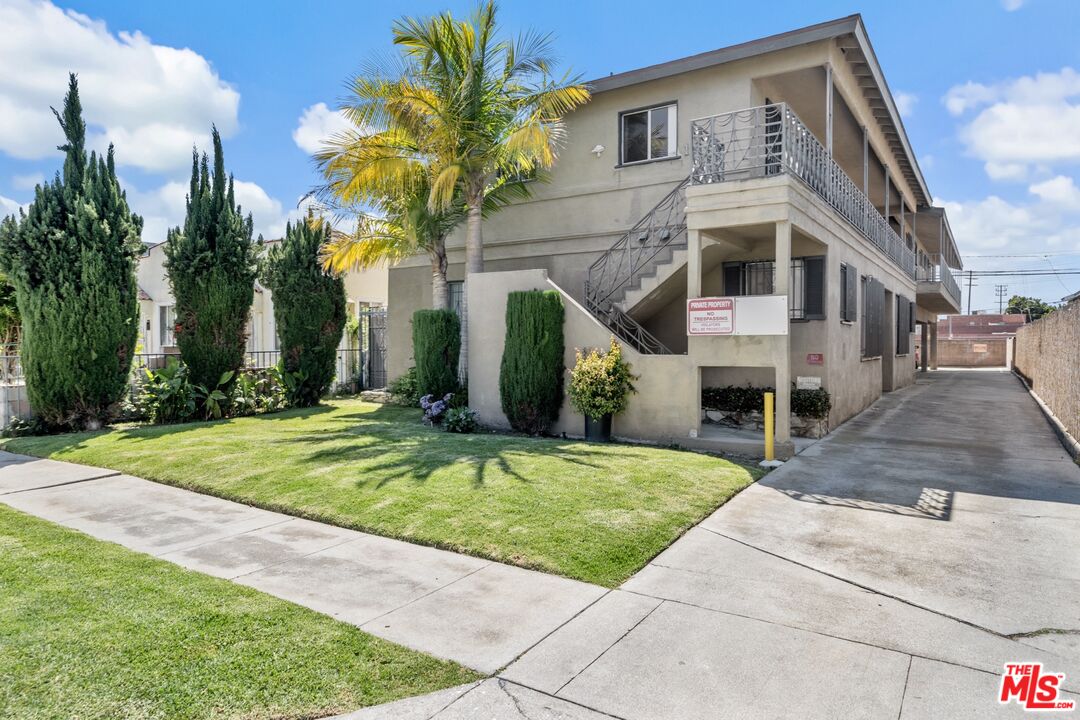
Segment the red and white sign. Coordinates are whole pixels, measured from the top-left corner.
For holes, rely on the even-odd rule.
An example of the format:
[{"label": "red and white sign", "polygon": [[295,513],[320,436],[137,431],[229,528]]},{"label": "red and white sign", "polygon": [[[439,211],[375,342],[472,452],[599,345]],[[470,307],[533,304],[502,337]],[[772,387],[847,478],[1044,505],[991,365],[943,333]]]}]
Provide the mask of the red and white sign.
[{"label": "red and white sign", "polygon": [[824,354],[820,353],[807,353],[807,364],[812,365],[824,365]]},{"label": "red and white sign", "polygon": [[1041,663],[1035,662],[1005,664],[1000,686],[998,700],[1002,705],[1015,701],[1027,711],[1072,711],[1075,707],[1075,700],[1063,700],[1058,698],[1059,687],[1066,677],[1063,673],[1044,673]]},{"label": "red and white sign", "polygon": [[735,299],[730,297],[715,297],[713,298],[695,298],[687,300],[687,329],[688,335],[732,335],[735,331]]}]

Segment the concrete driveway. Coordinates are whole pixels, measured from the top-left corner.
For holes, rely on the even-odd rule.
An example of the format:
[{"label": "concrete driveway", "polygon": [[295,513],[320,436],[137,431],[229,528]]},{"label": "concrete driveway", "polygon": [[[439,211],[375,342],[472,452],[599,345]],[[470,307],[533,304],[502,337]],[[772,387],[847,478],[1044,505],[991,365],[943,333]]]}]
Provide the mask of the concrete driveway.
[{"label": "concrete driveway", "polygon": [[[740,495],[686,535],[623,586],[600,599],[486,684],[463,694],[442,710],[422,717],[454,717],[454,709],[497,707],[482,698],[525,697],[532,702],[529,717],[593,718],[598,713],[633,720],[709,718],[991,718],[1024,716],[1019,705],[999,705],[996,699],[1003,663],[1041,659],[1048,671],[1066,673],[1065,687],[1080,692],[1080,469],[1069,460],[1026,391],[1007,373],[937,372],[888,397]],[[405,707],[387,717],[419,717]]]}]

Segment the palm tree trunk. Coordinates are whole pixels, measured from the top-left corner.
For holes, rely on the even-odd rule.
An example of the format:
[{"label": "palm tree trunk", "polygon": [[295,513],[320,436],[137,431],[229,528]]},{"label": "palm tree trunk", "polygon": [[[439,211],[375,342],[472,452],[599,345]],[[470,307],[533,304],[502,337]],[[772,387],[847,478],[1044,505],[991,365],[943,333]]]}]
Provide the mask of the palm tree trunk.
[{"label": "palm tree trunk", "polygon": [[443,238],[440,237],[430,252],[430,257],[432,269],[432,284],[433,300],[432,307],[437,310],[444,310],[449,309],[449,301],[447,275],[447,258]]},{"label": "palm tree trunk", "polygon": [[484,269],[481,210],[484,198],[483,184],[481,180],[480,188],[470,192],[466,200],[467,210],[465,248],[466,252],[466,267],[461,314],[461,347],[459,363],[459,379],[463,384],[468,382],[468,290],[470,274],[482,273]]}]

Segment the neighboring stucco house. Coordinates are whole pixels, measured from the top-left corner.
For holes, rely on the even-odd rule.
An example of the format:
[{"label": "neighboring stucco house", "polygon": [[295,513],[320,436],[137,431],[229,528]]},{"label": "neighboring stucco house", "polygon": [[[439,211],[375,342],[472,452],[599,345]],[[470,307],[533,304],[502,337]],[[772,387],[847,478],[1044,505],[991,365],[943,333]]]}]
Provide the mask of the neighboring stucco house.
[{"label": "neighboring stucco house", "polygon": [[[139,352],[147,354],[172,353],[177,352],[174,339],[175,305],[164,264],[165,255],[163,242],[146,249],[140,259],[137,273],[139,292],[140,316]],[[345,275],[348,317],[356,317],[364,307],[385,307],[387,303],[388,273],[386,266],[350,272]],[[276,334],[271,291],[256,282],[248,334],[248,352],[274,351],[280,348]],[[272,240],[263,244],[269,245],[280,240]]]},{"label": "neighboring stucco house", "polygon": [[[620,338],[639,378],[628,410],[614,419],[616,436],[694,445],[710,433],[701,423],[701,387],[748,383],[777,388],[777,440],[787,444],[790,385],[801,377],[831,392],[833,427],[859,412],[884,393],[913,383],[915,374],[913,333],[922,332],[925,346],[936,343],[936,316],[960,311],[960,292],[952,273],[963,266],[943,208],[936,208],[859,15],[850,17],[592,81],[593,100],[566,118],[567,140],[549,182],[534,185],[532,199],[512,205],[484,221],[485,272],[469,278],[469,401],[487,424],[505,425],[497,395],[506,292],[534,287],[557,288],[565,294],[567,367],[576,347],[605,345],[610,333]],[[389,273],[389,375],[394,378],[411,366],[410,315],[431,303],[430,268],[423,257],[400,262]],[[449,240],[450,281],[463,280],[463,231]],[[582,419],[565,404],[556,431],[580,435]]]}]

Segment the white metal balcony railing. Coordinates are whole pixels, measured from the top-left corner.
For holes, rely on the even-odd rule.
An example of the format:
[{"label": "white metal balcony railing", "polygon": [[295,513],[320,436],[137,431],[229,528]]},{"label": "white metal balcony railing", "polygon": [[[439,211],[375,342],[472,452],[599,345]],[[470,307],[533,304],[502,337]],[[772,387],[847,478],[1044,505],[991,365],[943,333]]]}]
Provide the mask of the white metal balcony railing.
[{"label": "white metal balcony railing", "polygon": [[961,303],[961,291],[958,283],[950,268],[940,254],[927,254],[919,253],[916,279],[920,282],[928,282],[941,283],[945,290],[954,301],[958,308]]},{"label": "white metal balcony railing", "polygon": [[788,173],[800,179],[913,279],[916,275],[916,255],[892,228],[867,197],[833,159],[809,129],[784,102],[702,118],[691,122],[692,154],[692,182],[696,185],[754,178]]}]

